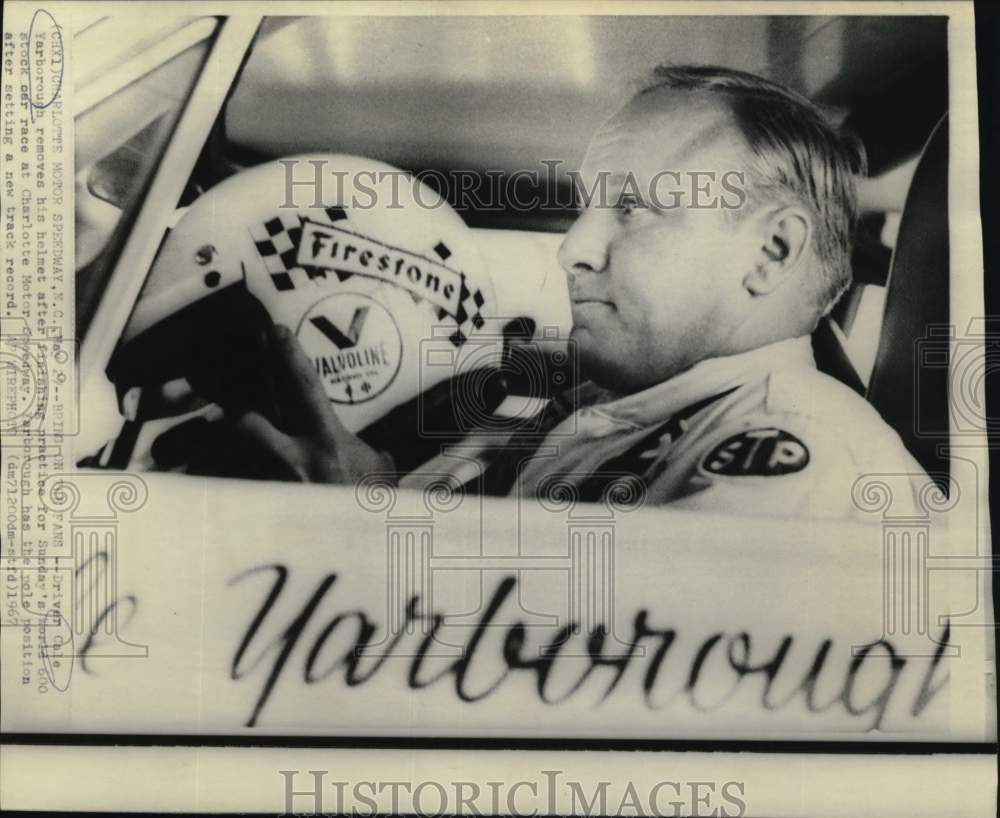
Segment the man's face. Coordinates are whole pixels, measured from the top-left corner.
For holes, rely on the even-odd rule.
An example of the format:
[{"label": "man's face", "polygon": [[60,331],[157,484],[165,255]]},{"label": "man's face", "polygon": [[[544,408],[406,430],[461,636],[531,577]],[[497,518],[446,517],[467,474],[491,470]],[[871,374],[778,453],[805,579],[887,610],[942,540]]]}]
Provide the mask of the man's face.
[{"label": "man's face", "polygon": [[[586,375],[603,386],[625,392],[637,391],[669,378],[702,359],[724,353],[726,338],[736,331],[746,313],[746,293],[741,283],[753,265],[760,245],[747,220],[730,218],[720,205],[722,197],[731,204],[738,198],[719,186],[723,174],[745,168],[745,147],[728,111],[717,102],[685,93],[657,91],[632,101],[594,136],[581,169],[581,183],[590,192],[603,174],[608,194],[602,197],[599,188],[568,233],[558,255],[568,275],[574,325],[572,335]],[[714,182],[704,175],[694,177],[702,192],[693,195],[691,172],[714,172]],[[703,206],[719,197],[714,206]]]}]

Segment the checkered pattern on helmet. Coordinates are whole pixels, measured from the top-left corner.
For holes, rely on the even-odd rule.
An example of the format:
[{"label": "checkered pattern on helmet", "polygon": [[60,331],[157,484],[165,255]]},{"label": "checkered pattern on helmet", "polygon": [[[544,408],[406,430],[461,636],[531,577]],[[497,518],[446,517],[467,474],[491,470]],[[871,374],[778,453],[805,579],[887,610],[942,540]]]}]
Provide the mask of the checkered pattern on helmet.
[{"label": "checkered pattern on helmet", "polygon": [[[481,329],[485,322],[480,312],[485,300],[480,290],[470,291],[466,285],[465,278],[463,274],[459,300],[459,306],[453,318],[458,326],[449,338],[454,347],[460,347],[467,341],[472,329]],[[446,261],[451,255],[450,249],[442,242],[438,242],[433,249],[442,261]],[[438,308],[437,313],[438,320],[444,320],[450,315],[442,308]]]},{"label": "checkered pattern on helmet", "polygon": [[[279,214],[263,224],[251,226],[250,233],[256,248],[275,287],[280,291],[292,290],[305,285],[317,278],[326,278],[328,270],[322,268],[298,265],[297,255],[302,233],[302,220],[296,212]],[[480,289],[469,290],[463,273],[458,307],[455,315],[451,316],[442,308],[438,308],[437,315],[439,321],[451,317],[457,325],[456,331],[448,338],[455,347],[461,347],[474,329],[480,329],[485,323],[480,311],[485,301]],[[331,207],[324,210],[331,223],[347,218],[344,209]],[[451,256],[451,250],[440,240],[433,247],[434,251],[443,262]],[[334,271],[341,283],[351,277],[351,273],[344,271]],[[423,300],[412,291],[408,291],[416,304]]]},{"label": "checkered pattern on helmet", "polygon": [[[296,260],[302,232],[302,220],[296,211],[280,214],[262,224],[251,226],[250,233],[256,248],[276,288],[280,291],[292,290],[304,285],[317,278],[326,278],[328,271],[317,267],[298,265]],[[324,210],[331,223],[347,218],[343,208],[330,207]],[[338,280],[343,281],[352,276],[348,273],[338,272]]]},{"label": "checkered pattern on helmet", "polygon": [[456,330],[449,338],[454,346],[459,347],[464,344],[473,330],[481,329],[485,322],[480,312],[485,300],[479,289],[469,290],[463,274],[459,298],[459,304],[454,319],[458,326]]}]

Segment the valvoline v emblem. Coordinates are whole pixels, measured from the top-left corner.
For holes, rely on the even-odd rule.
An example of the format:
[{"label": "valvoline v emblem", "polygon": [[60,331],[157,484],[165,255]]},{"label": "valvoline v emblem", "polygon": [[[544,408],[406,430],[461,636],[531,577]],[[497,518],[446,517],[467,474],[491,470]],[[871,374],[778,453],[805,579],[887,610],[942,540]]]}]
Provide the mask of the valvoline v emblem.
[{"label": "valvoline v emblem", "polygon": [[308,319],[315,327],[341,350],[356,346],[362,332],[370,308],[366,305],[358,308],[354,311],[347,333],[343,332],[324,315],[313,316]]},{"label": "valvoline v emblem", "polygon": [[303,349],[312,362],[330,400],[336,403],[351,404],[363,403],[380,395],[393,383],[400,368],[403,354],[403,339],[395,320],[386,308],[370,296],[359,293],[337,293],[320,300],[310,308],[299,325],[297,334]]}]

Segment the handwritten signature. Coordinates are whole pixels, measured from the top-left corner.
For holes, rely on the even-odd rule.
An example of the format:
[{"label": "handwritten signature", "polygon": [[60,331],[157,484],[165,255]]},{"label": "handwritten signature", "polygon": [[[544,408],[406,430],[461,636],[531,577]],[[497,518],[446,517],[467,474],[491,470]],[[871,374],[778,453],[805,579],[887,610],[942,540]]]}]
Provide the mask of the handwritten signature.
[{"label": "handwritten signature", "polygon": [[[600,701],[606,700],[619,686],[628,687],[625,670],[631,665],[644,664],[638,689],[631,689],[651,711],[662,709],[676,696],[684,697],[693,709],[706,713],[724,706],[739,686],[746,687],[759,678],[759,707],[771,712],[803,705],[812,714],[838,709],[850,716],[868,719],[865,729],[879,729],[907,660],[884,638],[858,649],[848,661],[834,650],[834,639],[806,640],[787,634],[773,647],[754,641],[748,632],[700,634],[695,640],[682,639],[674,627],[653,627],[651,610],[640,609],[634,617],[632,635],[623,651],[607,653],[607,628],[584,634],[578,623],[570,622],[552,634],[549,643],[529,650],[526,625],[516,622],[509,624],[501,644],[487,644],[486,631],[498,629],[497,617],[506,600],[516,593],[517,577],[507,576],[497,586],[455,661],[430,673],[425,661],[447,615],[421,609],[420,595],[412,596],[406,610],[407,623],[386,642],[382,653],[371,659],[379,624],[360,609],[343,610],[330,618],[318,611],[339,579],[337,574],[326,574],[291,620],[280,619],[274,632],[274,610],[291,573],[285,564],[266,564],[248,570],[230,580],[231,586],[261,573],[273,577],[268,593],[243,635],[231,662],[230,675],[235,682],[270,664],[246,727],[255,727],[280,678],[289,666],[304,684],[313,685],[337,676],[349,689],[364,684],[388,664],[392,655],[409,657],[403,683],[412,691],[451,679],[457,699],[470,704],[493,695],[512,675],[533,675],[536,696],[541,703],[553,706],[576,695],[592,676],[606,676]],[[909,708],[910,716],[918,718],[946,683],[938,668],[951,632],[947,624],[932,662],[906,670],[907,676],[922,673],[922,680]],[[558,691],[556,665],[564,666],[570,640],[584,638],[586,655],[573,679],[564,678]],[[727,680],[731,689],[719,701],[703,701],[705,678],[713,674]],[[353,630],[353,644],[330,660],[326,647],[338,630]],[[493,680],[473,690],[470,668],[483,660],[496,669]],[[864,665],[880,665],[888,677],[869,699],[859,688],[872,689]],[[418,621],[431,625],[416,649],[399,650],[404,635],[422,630],[408,626]],[[817,690],[828,688],[832,676],[836,693],[824,702]],[[675,686],[662,701],[662,689],[672,675]],[[713,672],[706,670],[713,652],[717,654]]]}]

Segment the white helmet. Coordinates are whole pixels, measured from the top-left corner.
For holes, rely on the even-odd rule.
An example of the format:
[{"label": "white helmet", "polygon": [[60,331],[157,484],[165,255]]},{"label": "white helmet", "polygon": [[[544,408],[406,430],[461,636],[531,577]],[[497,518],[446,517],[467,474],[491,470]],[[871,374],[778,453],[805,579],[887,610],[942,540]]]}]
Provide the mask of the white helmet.
[{"label": "white helmet", "polygon": [[[404,172],[375,160],[336,154],[310,154],[265,163],[227,178],[195,201],[164,242],[108,373],[120,389],[182,374],[168,371],[177,344],[188,344],[187,357],[216,354],[229,322],[236,322],[234,303],[257,300],[272,321],[291,327],[313,363],[342,423],[352,432],[364,429],[387,413],[457,373],[500,366],[502,349],[493,283],[466,223],[436,192]],[[177,328],[201,323],[203,350],[191,349],[192,336],[179,337]],[[162,330],[169,322],[176,328],[171,335]],[[204,335],[206,321],[213,327]]]}]

